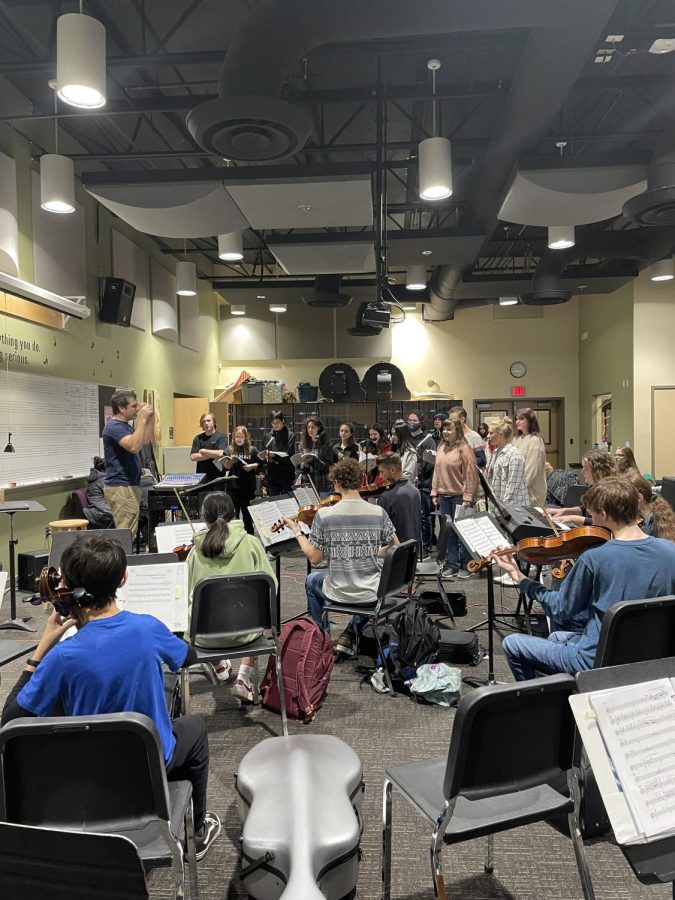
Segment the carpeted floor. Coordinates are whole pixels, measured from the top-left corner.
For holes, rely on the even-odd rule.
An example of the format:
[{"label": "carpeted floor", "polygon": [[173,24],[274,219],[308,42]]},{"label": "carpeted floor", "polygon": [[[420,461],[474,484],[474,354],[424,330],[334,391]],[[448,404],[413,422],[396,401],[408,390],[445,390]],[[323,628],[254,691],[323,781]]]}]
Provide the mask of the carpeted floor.
[{"label": "carpeted floor", "polygon": [[[383,774],[386,766],[446,753],[452,727],[453,711],[420,705],[403,696],[392,699],[363,687],[351,661],[335,667],[326,703],[310,728],[312,732],[336,735],[353,747],[363,761],[366,786],[363,810],[365,826],[358,891],[358,900],[377,900],[380,886],[381,806]],[[240,830],[233,789],[233,777],[240,759],[259,741],[279,733],[280,719],[262,708],[241,709],[228,684],[214,688],[199,675],[192,680],[191,712],[204,716],[208,724],[211,762],[208,806],[221,816],[224,832],[198,867],[202,900],[231,900],[245,896],[237,877],[237,849]],[[471,900],[487,898],[513,898],[519,900],[577,900],[582,894],[571,844],[566,837],[544,823],[496,835],[494,875],[483,874],[484,841],[473,841],[443,851],[448,897]],[[431,900],[433,896],[428,859],[429,830],[423,819],[395,794],[394,807],[393,898],[400,900]],[[642,899],[653,900],[673,896],[669,886],[645,887],[638,883],[611,837],[587,842],[589,862],[598,900]],[[288,618],[304,609],[304,558],[285,559],[282,568],[282,618]],[[486,608],[486,580],[475,578],[457,583],[455,589],[467,591],[468,615],[456,622],[461,629],[484,619]],[[23,667],[23,659],[3,667],[0,698],[2,702]],[[150,876],[152,898],[171,898],[165,872]],[[496,635],[495,664],[497,680],[512,681],[501,653],[499,635]],[[514,609],[516,590],[497,588],[497,608]],[[478,668],[466,667],[463,674],[487,677],[485,660]],[[290,722],[291,733],[306,733],[306,727]],[[2,636],[25,640],[24,634],[3,631]],[[44,614],[38,609],[34,623],[41,627]],[[478,632],[482,645],[487,648],[487,631]]]}]

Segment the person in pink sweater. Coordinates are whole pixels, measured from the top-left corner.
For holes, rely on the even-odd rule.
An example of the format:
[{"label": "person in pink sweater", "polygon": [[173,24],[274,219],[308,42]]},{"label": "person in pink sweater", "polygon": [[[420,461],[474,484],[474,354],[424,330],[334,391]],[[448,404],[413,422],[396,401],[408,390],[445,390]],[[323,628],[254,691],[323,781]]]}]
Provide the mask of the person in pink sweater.
[{"label": "person in pink sweater", "polygon": [[[466,508],[473,505],[478,483],[475,455],[465,439],[460,418],[453,418],[444,420],[442,427],[442,440],[438,447],[433,477],[431,494],[434,505],[439,508],[441,513],[455,518],[458,508]],[[442,574],[445,578],[457,575],[461,578],[470,577],[466,567],[466,552],[453,531],[448,546],[447,562]]]}]

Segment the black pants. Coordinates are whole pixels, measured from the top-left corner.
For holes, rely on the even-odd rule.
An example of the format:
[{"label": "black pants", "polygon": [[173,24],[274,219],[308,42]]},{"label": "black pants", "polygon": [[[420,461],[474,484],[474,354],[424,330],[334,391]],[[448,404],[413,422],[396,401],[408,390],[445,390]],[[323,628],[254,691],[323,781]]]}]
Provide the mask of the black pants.
[{"label": "black pants", "polygon": [[192,785],[195,833],[199,834],[203,828],[206,809],[206,798],[208,778],[209,758],[208,737],[204,719],[190,715],[185,715],[173,720],[172,727],[176,742],[174,751],[166,770],[168,781],[189,781]]},{"label": "black pants", "polygon": [[236,517],[241,513],[242,519],[247,533],[254,534],[254,528],[252,519],[249,510],[249,506],[253,497],[232,490],[231,495],[235,510]]}]

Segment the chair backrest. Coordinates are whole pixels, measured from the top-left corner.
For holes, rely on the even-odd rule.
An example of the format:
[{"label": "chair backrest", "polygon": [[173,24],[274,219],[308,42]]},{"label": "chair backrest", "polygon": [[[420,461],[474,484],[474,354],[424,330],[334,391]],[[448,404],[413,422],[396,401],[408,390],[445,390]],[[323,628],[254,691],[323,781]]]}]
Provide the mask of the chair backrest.
[{"label": "chair backrest", "polygon": [[71,500],[75,506],[76,513],[82,511],[89,506],[86,489],[76,489],[71,494]]},{"label": "chair backrest", "polygon": [[131,840],[124,836],[48,829],[15,824],[0,823],[0,896],[5,900],[29,900],[34,897],[43,900],[88,900],[93,897],[109,900],[113,898],[136,900],[149,897],[141,861],[137,849]]},{"label": "chair backrest", "polygon": [[[65,549],[75,541],[88,535],[89,531],[65,531],[52,534],[52,541],[49,556],[48,565],[59,569],[61,557]],[[95,533],[97,537],[104,537],[113,538],[119,541],[127,555],[132,555],[132,538],[130,529],[122,528],[116,529],[96,529]]]},{"label": "chair backrest", "polygon": [[564,507],[573,507],[580,506],[581,502],[581,497],[590,489],[588,485],[584,484],[570,484],[567,488],[564,499],[563,504]]},{"label": "chair backrest", "polygon": [[29,718],[15,719],[0,730],[0,820],[20,824],[79,829],[86,822],[90,830],[111,830],[110,823],[118,822],[143,824],[159,818],[168,821],[170,817],[168,789],[160,740],[152,721],[146,716],[131,712],[89,716]]},{"label": "chair backrest", "polygon": [[675,476],[663,476],[661,484],[661,495],[666,501],[670,503],[671,507],[675,510]]},{"label": "chair backrest", "polygon": [[448,515],[442,515],[437,543],[437,559],[440,564],[445,564],[450,537],[452,533],[452,517]]},{"label": "chair backrest", "polygon": [[179,562],[179,556],[175,553],[171,552],[169,553],[155,553],[131,554],[127,556],[127,567],[134,566],[165,564],[171,564]]},{"label": "chair backrest", "polygon": [[419,544],[416,540],[409,540],[388,548],[385,556],[377,592],[378,600],[399,593],[410,586],[414,578],[418,558]]},{"label": "chair backrest", "polygon": [[562,775],[571,768],[575,727],[568,697],[575,692],[575,679],[565,674],[512,684],[489,686],[477,689],[461,698],[454,720],[444,781],[444,797],[450,799],[461,793],[470,798],[478,798],[487,793],[505,793],[563,779]]},{"label": "chair backrest", "polygon": [[675,595],[641,600],[622,601],[611,606],[604,616],[595,657],[594,668],[621,665],[670,657],[675,656]]},{"label": "chair backrest", "polygon": [[273,579],[267,573],[249,573],[229,576],[213,576],[199,581],[194,590],[190,628],[190,643],[199,643],[199,638],[233,637],[246,635],[261,629],[279,630],[280,616],[279,604]]}]

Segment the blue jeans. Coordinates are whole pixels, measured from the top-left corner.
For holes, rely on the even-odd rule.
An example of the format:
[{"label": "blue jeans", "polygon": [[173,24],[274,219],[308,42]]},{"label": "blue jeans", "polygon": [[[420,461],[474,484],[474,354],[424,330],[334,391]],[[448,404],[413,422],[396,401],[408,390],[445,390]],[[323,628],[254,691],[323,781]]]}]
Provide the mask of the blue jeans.
[{"label": "blue jeans", "polygon": [[420,490],[421,512],[421,524],[423,551],[427,556],[431,551],[433,528],[432,520],[433,502],[429,491]]},{"label": "blue jeans", "polygon": [[510,634],[503,640],[502,647],[509,665],[516,681],[535,679],[537,673],[549,674],[564,673],[575,674],[579,669],[568,660],[565,648],[568,643],[577,643],[580,637],[580,633],[561,631],[554,631],[547,639],[518,633]]},{"label": "blue jeans", "polygon": [[[469,556],[453,529],[449,537],[447,556],[447,565],[451,568],[456,569],[465,568],[469,560]],[[439,495],[439,510],[444,515],[449,515],[454,520],[456,513],[457,507],[462,505],[463,501],[462,495]]]},{"label": "blue jeans", "polygon": [[[313,571],[306,576],[305,586],[308,604],[308,609],[312,618],[319,627],[323,627],[322,621],[323,615],[323,607],[326,602],[336,602],[329,599],[323,591],[323,584],[328,574],[326,570]],[[359,616],[352,616],[349,621],[349,625],[355,632],[362,628],[367,621],[367,617]],[[330,631],[330,625],[327,630]]]}]

